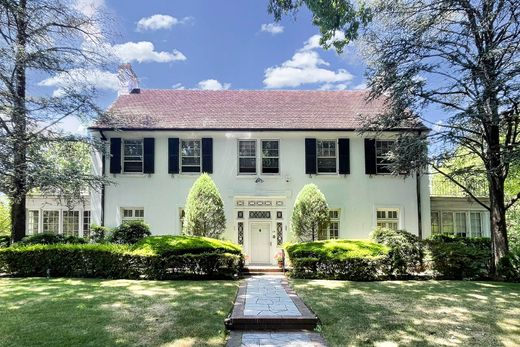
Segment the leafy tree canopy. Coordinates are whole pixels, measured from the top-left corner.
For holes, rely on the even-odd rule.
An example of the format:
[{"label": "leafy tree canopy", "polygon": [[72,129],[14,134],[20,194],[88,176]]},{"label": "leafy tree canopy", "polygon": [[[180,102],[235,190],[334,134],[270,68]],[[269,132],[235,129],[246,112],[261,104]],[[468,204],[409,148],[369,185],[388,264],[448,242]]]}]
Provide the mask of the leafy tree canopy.
[{"label": "leafy tree canopy", "polygon": [[301,190],[296,198],[292,216],[292,230],[295,236],[301,241],[315,241],[326,229],[330,221],[329,216],[329,209],[324,195],[315,184],[306,184]]}]

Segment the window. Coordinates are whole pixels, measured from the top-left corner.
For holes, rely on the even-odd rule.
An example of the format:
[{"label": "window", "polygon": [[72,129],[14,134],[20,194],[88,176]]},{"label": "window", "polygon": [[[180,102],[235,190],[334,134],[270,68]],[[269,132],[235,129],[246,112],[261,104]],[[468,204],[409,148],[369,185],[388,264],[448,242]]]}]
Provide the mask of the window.
[{"label": "window", "polygon": [[388,159],[388,155],[393,145],[394,141],[376,141],[376,173],[390,173],[391,171],[389,165],[391,164],[391,160]]},{"label": "window", "polygon": [[179,211],[179,216],[180,228],[181,232],[183,230],[185,215],[185,210],[182,208],[180,208]]},{"label": "window", "polygon": [[377,209],[376,213],[377,221],[377,227],[389,228],[390,229],[397,230],[399,227],[399,210],[397,209]]},{"label": "window", "polygon": [[91,216],[91,211],[84,211],[83,214],[83,237],[89,237],[90,235]]},{"label": "window", "polygon": [[249,218],[252,219],[269,219],[271,218],[271,214],[270,211],[249,211]]},{"label": "window", "polygon": [[440,233],[444,234],[455,235],[463,237],[480,237],[484,236],[482,219],[483,220],[484,213],[479,211],[432,211],[431,216],[432,214],[432,234],[436,234]]},{"label": "window", "polygon": [[28,234],[37,234],[39,231],[39,211],[37,210],[29,210],[28,213]]},{"label": "window", "polygon": [[63,211],[63,235],[68,236],[79,236],[79,211]]},{"label": "window", "polygon": [[143,221],[144,219],[144,209],[142,208],[123,208],[122,211],[122,222],[130,221],[135,220],[139,220]]},{"label": "window", "polygon": [[239,154],[239,174],[256,174],[256,140],[239,140],[238,144],[239,146],[238,150]]},{"label": "window", "polygon": [[43,215],[42,232],[45,233],[51,233],[58,234],[59,230],[59,211],[43,211]]},{"label": "window", "polygon": [[339,226],[340,222],[339,217],[339,210],[330,210],[329,213],[330,223],[328,227],[328,235],[329,239],[338,239],[339,237]]},{"label": "window", "polygon": [[181,172],[186,173],[199,173],[201,170],[201,140],[181,140]]},{"label": "window", "polygon": [[129,173],[143,173],[143,140],[124,140],[123,153],[123,168],[124,172]]},{"label": "window", "polygon": [[317,140],[317,173],[336,173],[336,166],[337,162],[336,153],[336,140]]},{"label": "window", "polygon": [[279,174],[279,140],[261,140],[262,154],[262,174]]}]

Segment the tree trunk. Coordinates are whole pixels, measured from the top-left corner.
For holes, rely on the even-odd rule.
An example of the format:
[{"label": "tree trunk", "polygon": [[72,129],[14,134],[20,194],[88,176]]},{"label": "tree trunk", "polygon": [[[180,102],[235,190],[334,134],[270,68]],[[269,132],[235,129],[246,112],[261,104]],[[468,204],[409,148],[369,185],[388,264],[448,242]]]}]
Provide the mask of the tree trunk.
[{"label": "tree trunk", "polygon": [[492,175],[490,181],[490,222],[491,230],[492,252],[492,256],[491,273],[496,275],[498,263],[502,257],[504,257],[508,252],[507,228],[506,223],[506,212],[504,200],[504,181]]},{"label": "tree trunk", "polygon": [[14,97],[14,104],[12,117],[14,138],[14,156],[13,160],[14,168],[14,176],[13,183],[11,220],[12,224],[12,239],[14,242],[19,241],[25,236],[25,196],[27,192],[27,140],[26,97],[26,51],[27,35],[26,0],[20,0],[16,17],[17,27],[17,33],[15,77],[16,93]]}]

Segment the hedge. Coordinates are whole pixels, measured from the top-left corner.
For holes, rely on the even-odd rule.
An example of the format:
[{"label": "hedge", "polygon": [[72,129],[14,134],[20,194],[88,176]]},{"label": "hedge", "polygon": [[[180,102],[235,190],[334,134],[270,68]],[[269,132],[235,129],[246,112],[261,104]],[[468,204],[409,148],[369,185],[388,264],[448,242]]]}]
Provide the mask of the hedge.
[{"label": "hedge", "polygon": [[159,279],[198,278],[217,278],[232,277],[236,275],[242,270],[244,259],[242,253],[234,254],[223,251],[215,252],[183,253],[173,254],[168,252],[160,254],[126,245],[106,244],[56,244],[54,245],[32,245],[16,246],[0,249],[0,271],[15,276],[90,277],[98,278]]},{"label": "hedge", "polygon": [[369,281],[378,279],[384,277],[383,268],[389,252],[389,248],[383,245],[368,241],[356,240],[328,240],[324,241],[310,242],[287,245],[285,248],[289,256],[292,265],[291,276],[298,278],[336,279],[360,281]]},{"label": "hedge", "polygon": [[242,250],[240,246],[229,241],[225,241],[206,237],[188,236],[151,236],[140,241],[131,249],[144,253],[152,255],[163,255],[167,256],[171,255],[208,253],[226,253],[238,255],[242,255]]}]

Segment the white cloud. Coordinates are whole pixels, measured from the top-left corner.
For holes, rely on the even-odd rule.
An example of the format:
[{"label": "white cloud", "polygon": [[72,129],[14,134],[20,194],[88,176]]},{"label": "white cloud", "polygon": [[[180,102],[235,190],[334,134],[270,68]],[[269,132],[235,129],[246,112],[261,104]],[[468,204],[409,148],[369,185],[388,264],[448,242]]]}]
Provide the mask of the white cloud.
[{"label": "white cloud", "polygon": [[119,81],[117,77],[117,74],[96,69],[75,69],[70,71],[67,73],[63,72],[43,80],[38,83],[39,86],[52,87],[56,88],[53,93],[53,96],[60,96],[63,92],[63,88],[68,88],[77,86],[79,88],[86,86],[93,86],[99,89],[117,91],[119,90]]},{"label": "white cloud", "polygon": [[223,84],[217,80],[213,79],[208,79],[206,80],[200,81],[198,84],[199,89],[206,90],[226,90],[230,88],[231,84],[229,83],[223,83]]},{"label": "white cloud", "polygon": [[262,24],[261,27],[261,31],[263,32],[267,32],[273,35],[279,34],[283,33],[284,29],[285,28],[281,25],[276,23],[269,23],[267,24]]},{"label": "white cloud", "polygon": [[177,83],[173,85],[172,86],[171,88],[175,90],[182,90],[187,89],[181,84],[183,83]]},{"label": "white cloud", "polygon": [[139,42],[129,42],[122,44],[113,45],[114,54],[123,62],[131,62],[135,61],[140,63],[147,62],[158,62],[162,63],[176,61],[183,61],[187,59],[185,55],[179,51],[174,49],[172,52],[156,51],[153,43],[146,41]]},{"label": "white cloud", "polygon": [[363,82],[353,87],[352,89],[356,90],[360,90],[367,89],[367,85],[366,82]]},{"label": "white cloud", "polygon": [[140,19],[137,23],[137,31],[145,31],[149,30],[151,31],[165,29],[169,29],[176,25],[181,24],[185,24],[192,21],[194,17],[185,17],[180,20],[172,16],[160,14],[156,14],[149,17],[144,17]]},{"label": "white cloud", "polygon": [[304,47],[300,50],[303,51],[307,51],[322,47],[321,46],[319,42],[320,42],[321,36],[317,34],[312,36],[306,41],[305,40]]}]

